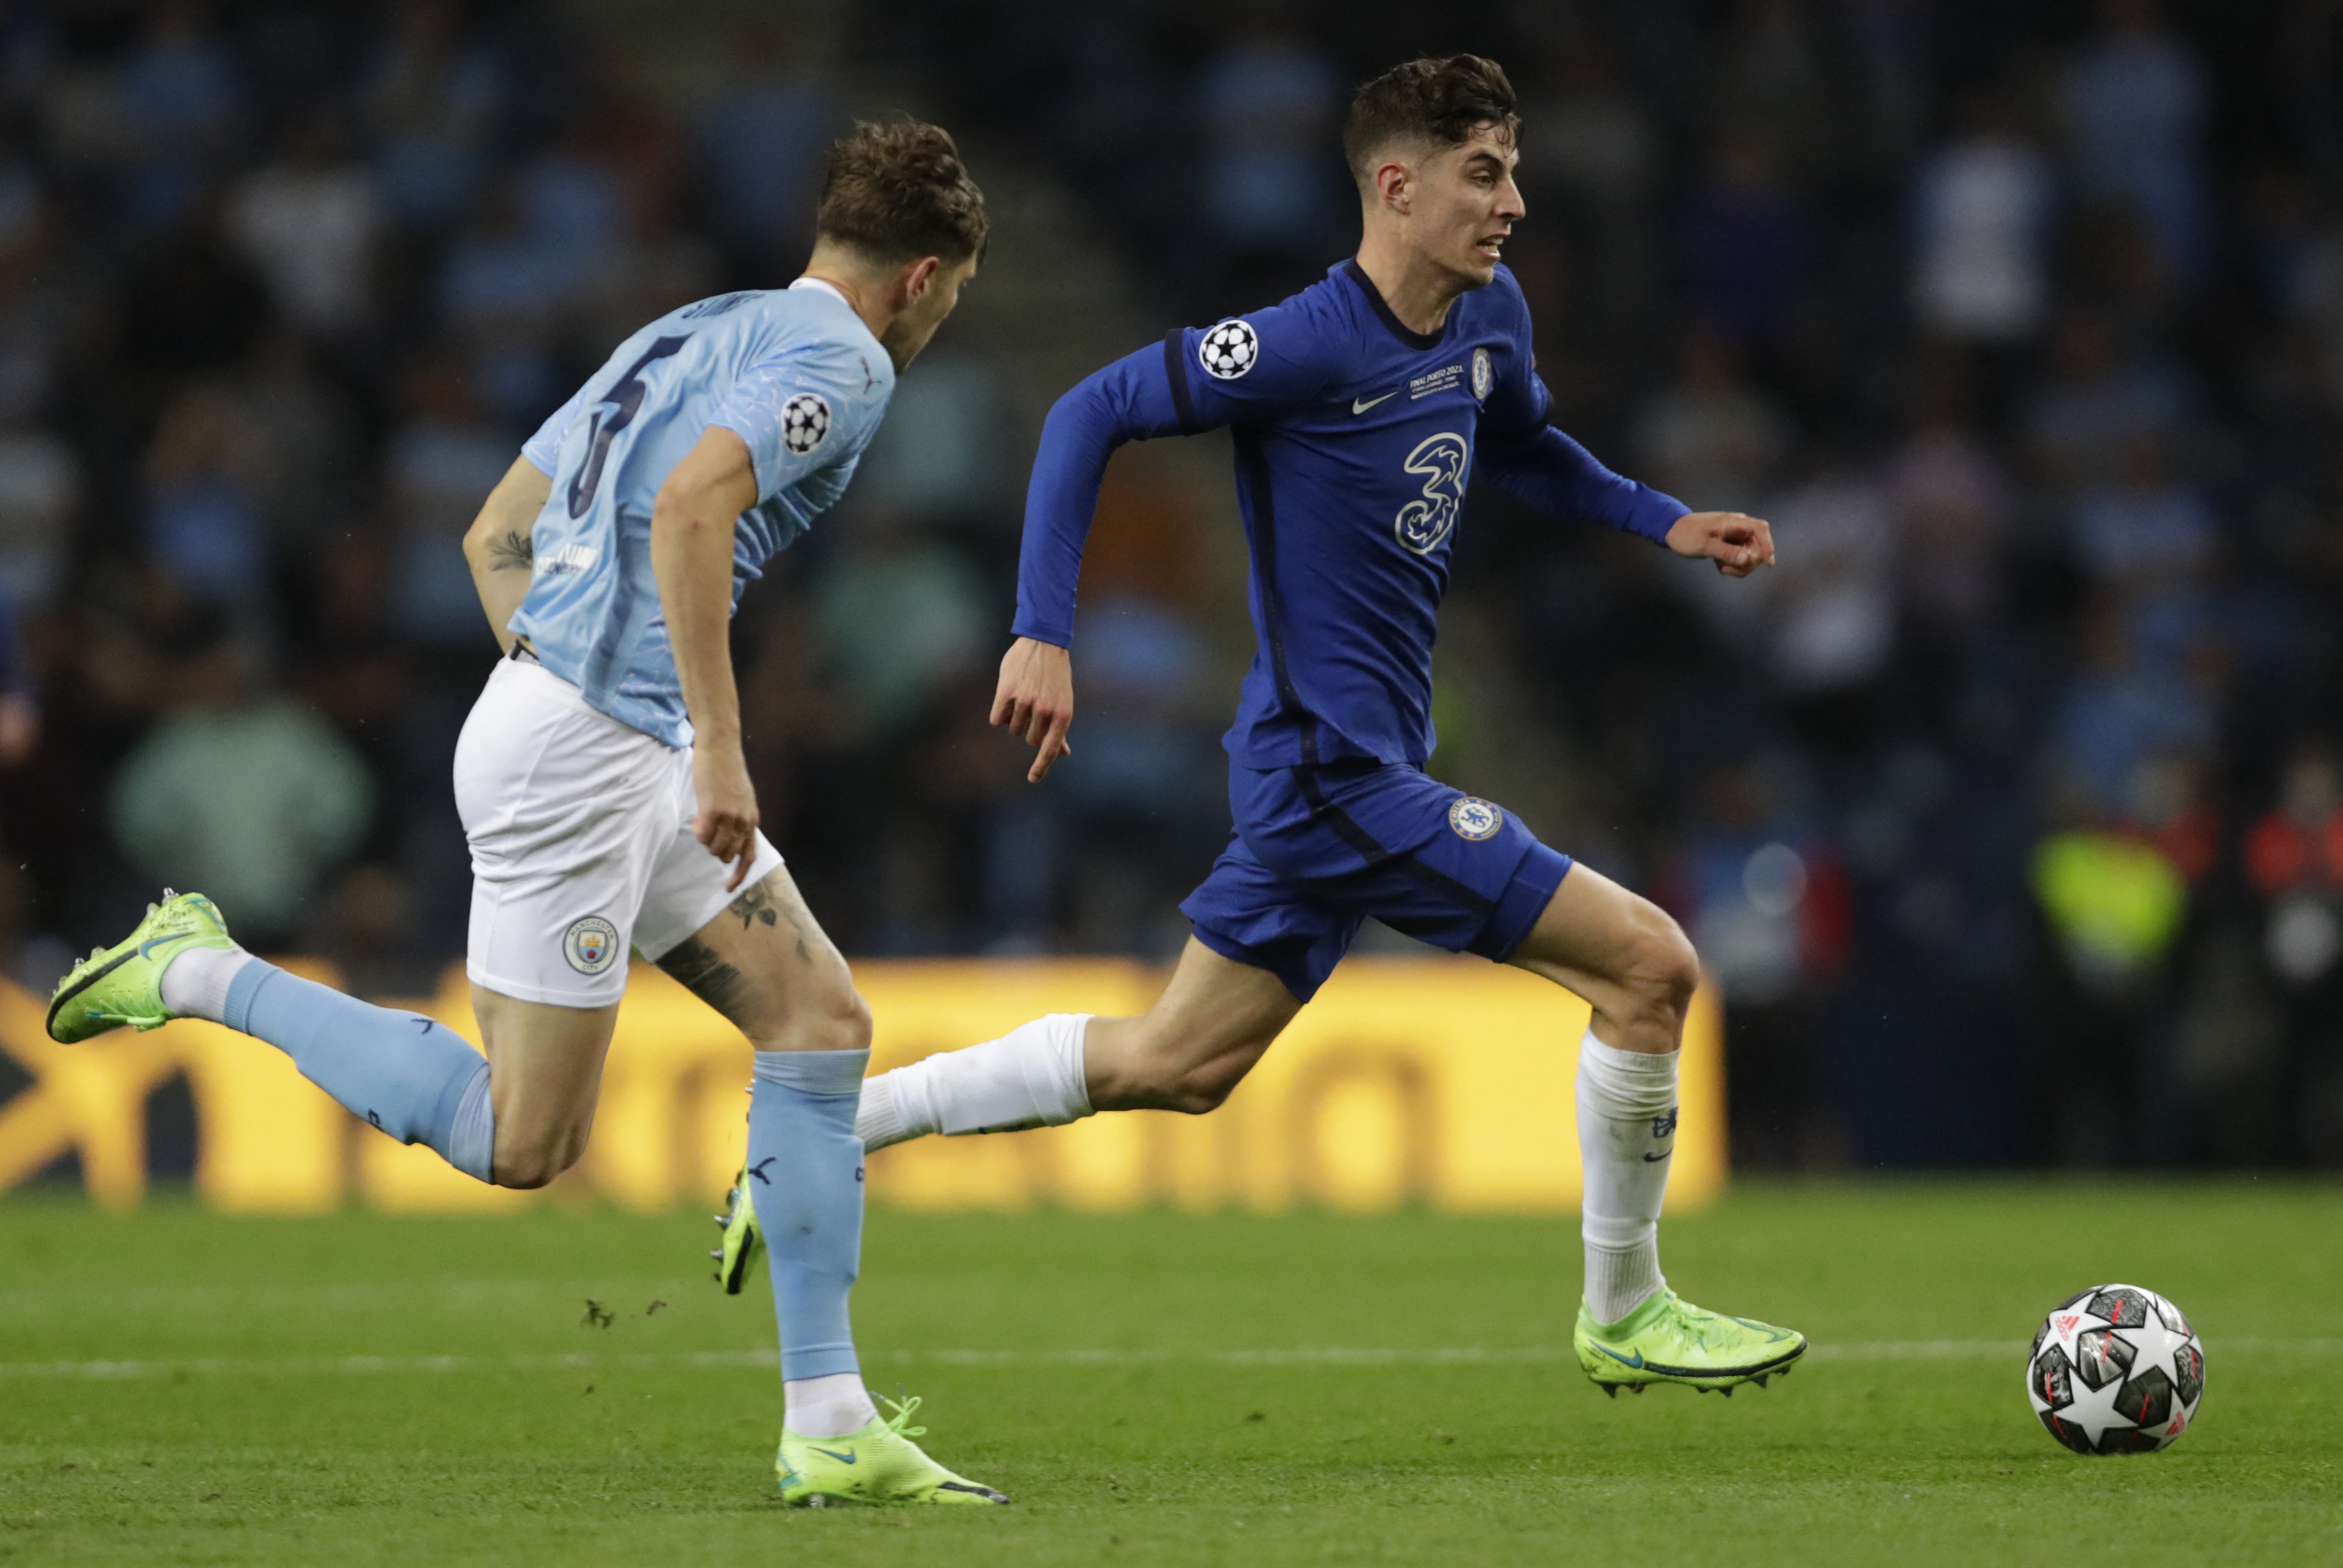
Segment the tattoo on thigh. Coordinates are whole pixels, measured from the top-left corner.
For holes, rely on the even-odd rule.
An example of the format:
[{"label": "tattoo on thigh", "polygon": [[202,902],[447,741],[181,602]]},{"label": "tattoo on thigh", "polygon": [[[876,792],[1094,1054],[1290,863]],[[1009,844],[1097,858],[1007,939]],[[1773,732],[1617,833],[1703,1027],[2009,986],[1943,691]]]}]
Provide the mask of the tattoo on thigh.
[{"label": "tattoo on thigh", "polygon": [[500,538],[491,539],[488,546],[488,563],[490,571],[526,570],[533,569],[534,550],[532,535],[525,535],[517,529],[508,531]]},{"label": "tattoo on thigh", "polygon": [[659,960],[659,966],[698,997],[729,1017],[744,998],[746,980],[739,969],[719,957],[710,946],[695,937],[687,939]]},{"label": "tattoo on thigh", "polygon": [[796,951],[800,960],[809,960],[810,955],[806,936],[806,927],[763,880],[743,891],[729,907],[729,912],[739,919],[744,931],[759,923],[770,928],[786,920],[796,934]]}]

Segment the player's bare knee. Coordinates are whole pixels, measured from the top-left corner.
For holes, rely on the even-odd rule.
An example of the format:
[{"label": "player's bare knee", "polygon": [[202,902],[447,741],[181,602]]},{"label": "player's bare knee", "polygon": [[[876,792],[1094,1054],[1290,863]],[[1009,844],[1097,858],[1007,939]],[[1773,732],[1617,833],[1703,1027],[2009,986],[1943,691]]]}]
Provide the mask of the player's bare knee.
[{"label": "player's bare knee", "polygon": [[495,1185],[514,1190],[536,1190],[545,1188],[576,1164],[583,1152],[583,1140],[564,1139],[511,1149],[498,1147],[494,1163],[493,1177]]},{"label": "player's bare knee", "polygon": [[1658,906],[1644,903],[1638,912],[1637,926],[1620,981],[1642,1014],[1671,1027],[1681,1024],[1699,983],[1700,972],[1696,951],[1678,923]]},{"label": "player's bare knee", "polygon": [[845,986],[825,1020],[825,1030],[835,1042],[826,1049],[840,1050],[868,1050],[871,1046],[874,1030],[873,1018],[869,1006],[857,989],[849,984]]},{"label": "player's bare knee", "polygon": [[873,1037],[873,1019],[868,1005],[850,983],[842,982],[815,997],[808,998],[793,1008],[770,1030],[752,1036],[752,1043],[757,1050],[791,1051],[869,1050]]},{"label": "player's bare knee", "polygon": [[1228,1098],[1240,1080],[1207,1068],[1190,1071],[1168,1085],[1163,1091],[1164,1108],[1190,1115],[1202,1115],[1217,1110]]}]

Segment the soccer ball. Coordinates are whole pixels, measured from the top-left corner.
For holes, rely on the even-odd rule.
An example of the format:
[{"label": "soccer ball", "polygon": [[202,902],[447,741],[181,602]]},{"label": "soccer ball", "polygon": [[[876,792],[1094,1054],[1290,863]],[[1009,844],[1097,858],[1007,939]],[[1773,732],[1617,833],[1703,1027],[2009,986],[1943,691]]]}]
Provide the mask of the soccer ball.
[{"label": "soccer ball", "polygon": [[2034,1411],[2052,1437],[2079,1454],[2153,1452],[2172,1444],[2194,1420],[2204,1389],[2204,1351],[2193,1327],[2179,1309],[2155,1292],[2125,1284],[2106,1284],[2082,1292],[2053,1310],[2035,1336],[2026,1368],[2027,1396]]},{"label": "soccer ball", "polygon": [[1241,319],[1230,319],[1212,327],[1204,336],[1199,347],[1200,360],[1209,374],[1219,379],[1236,379],[1252,368],[1258,356],[1258,338],[1252,326]]},{"label": "soccer ball", "polygon": [[829,433],[831,417],[830,409],[825,399],[816,393],[801,393],[792,397],[785,403],[782,412],[782,432],[784,446],[791,454],[808,454],[820,445]]}]

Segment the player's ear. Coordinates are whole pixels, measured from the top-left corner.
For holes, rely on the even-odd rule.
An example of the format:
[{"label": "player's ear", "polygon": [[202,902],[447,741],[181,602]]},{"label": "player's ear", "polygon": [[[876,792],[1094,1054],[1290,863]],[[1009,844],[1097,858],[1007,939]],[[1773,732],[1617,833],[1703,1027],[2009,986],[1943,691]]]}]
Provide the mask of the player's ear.
[{"label": "player's ear", "polygon": [[1410,212],[1412,202],[1413,171],[1407,164],[1395,159],[1380,164],[1374,174],[1376,190],[1383,205],[1403,216]]},{"label": "player's ear", "polygon": [[904,304],[908,306],[922,298],[936,278],[941,265],[939,257],[931,256],[921,257],[908,265],[900,277],[899,284]]}]

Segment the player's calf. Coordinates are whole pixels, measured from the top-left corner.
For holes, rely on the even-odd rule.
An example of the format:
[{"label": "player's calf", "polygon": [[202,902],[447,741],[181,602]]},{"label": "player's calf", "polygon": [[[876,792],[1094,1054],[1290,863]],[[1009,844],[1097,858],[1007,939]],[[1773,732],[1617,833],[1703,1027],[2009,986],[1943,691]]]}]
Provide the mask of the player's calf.
[{"label": "player's calf", "polygon": [[1148,1012],[1136,1018],[1099,1019],[1079,1014],[1054,1014],[1028,1023],[996,1040],[934,1056],[874,1078],[866,1088],[857,1129],[870,1150],[931,1133],[960,1135],[1062,1124],[1103,1110],[1164,1109],[1202,1114],[1222,1103],[1299,1010],[1300,1003],[1274,974],[1227,959],[1192,939],[1162,996]]}]

